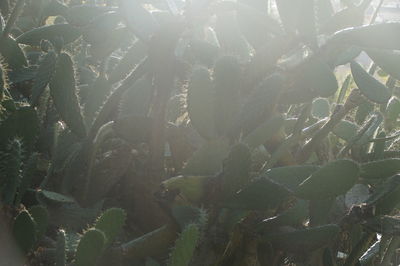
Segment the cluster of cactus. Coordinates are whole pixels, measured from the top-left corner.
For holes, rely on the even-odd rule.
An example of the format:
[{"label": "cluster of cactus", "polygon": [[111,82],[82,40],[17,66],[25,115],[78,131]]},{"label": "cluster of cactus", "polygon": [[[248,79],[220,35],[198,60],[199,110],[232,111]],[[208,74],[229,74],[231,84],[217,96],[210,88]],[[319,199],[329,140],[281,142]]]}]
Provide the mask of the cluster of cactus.
[{"label": "cluster of cactus", "polygon": [[[381,5],[376,7],[371,21],[366,21],[367,10],[372,9],[371,0],[346,1],[341,11],[335,10],[330,0],[311,1],[284,0],[266,1],[252,0],[224,1],[86,0],[2,0],[0,7],[0,215],[15,243],[0,243],[15,249],[19,257],[9,260],[31,265],[83,266],[120,265],[151,266],[226,265],[398,265],[396,251],[400,246],[398,208],[400,201],[399,97],[400,63],[400,22],[375,23]],[[368,57],[372,63],[368,69],[359,59]]]}]

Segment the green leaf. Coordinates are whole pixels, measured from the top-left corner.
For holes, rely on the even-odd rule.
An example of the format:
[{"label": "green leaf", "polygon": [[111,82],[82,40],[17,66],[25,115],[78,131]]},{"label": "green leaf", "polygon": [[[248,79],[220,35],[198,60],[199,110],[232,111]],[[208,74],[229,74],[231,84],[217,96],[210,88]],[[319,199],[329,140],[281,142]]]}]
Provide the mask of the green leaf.
[{"label": "green leaf", "polygon": [[219,46],[224,50],[225,54],[234,55],[239,57],[241,61],[248,61],[250,56],[250,48],[239,28],[236,14],[231,12],[218,12],[216,15],[215,28],[214,26],[215,33],[217,37]]},{"label": "green leaf", "polygon": [[352,122],[347,120],[341,120],[334,128],[332,131],[335,135],[344,140],[348,142],[353,139],[353,137],[357,135],[357,133],[359,130],[359,126],[358,126]]},{"label": "green leaf", "polygon": [[7,66],[11,69],[12,69],[16,70],[28,65],[25,55],[20,47],[16,41],[11,37],[6,37],[8,38],[1,38],[0,43],[0,54]]},{"label": "green leaf", "polygon": [[211,140],[216,134],[215,123],[215,94],[213,84],[210,78],[209,74],[208,69],[204,68],[198,68],[194,70],[190,80],[188,88],[187,105],[188,113],[193,126],[200,135],[206,139]]},{"label": "green leaf", "polygon": [[400,175],[394,175],[386,180],[379,186],[377,188],[371,196],[367,199],[366,204],[367,206],[374,207],[375,211],[375,215],[383,215],[390,214],[395,207],[399,204],[400,200]]},{"label": "green leaf", "polygon": [[397,97],[393,96],[388,102],[386,107],[385,120],[385,128],[390,131],[391,130],[395,127],[400,114],[400,101]]},{"label": "green leaf", "polygon": [[214,65],[216,58],[218,58],[220,53],[220,48],[216,45],[209,42],[198,39],[195,39],[191,40],[190,45],[187,49],[190,53],[190,58],[194,60],[195,64],[198,64],[205,67],[210,68]]},{"label": "green leaf", "polygon": [[43,40],[48,40],[52,42],[52,43],[56,43],[58,38],[62,38],[64,44],[68,44],[76,40],[81,34],[80,30],[74,27],[69,24],[56,24],[52,25],[47,25],[36,28],[26,32],[19,36],[16,40],[19,43],[34,46],[39,46],[42,39]]},{"label": "green leaf", "polygon": [[65,53],[61,53],[58,58],[54,75],[49,85],[52,98],[54,102],[55,106],[61,117],[68,126],[77,136],[82,138],[86,136],[86,129],[84,124],[78,99],[76,94],[75,79],[75,75],[73,67],[73,63],[69,55]]},{"label": "green leaf", "polygon": [[72,198],[68,196],[63,195],[55,192],[45,190],[41,190],[40,193],[43,197],[52,202],[61,203],[75,203],[75,200]]},{"label": "green leaf", "polygon": [[331,209],[333,208],[336,202],[336,200],[333,196],[328,198],[316,200],[310,200],[309,203],[309,223],[311,226],[315,226],[325,224],[329,222],[330,218]]},{"label": "green leaf", "polygon": [[278,22],[268,15],[266,7],[264,10],[255,8],[245,3],[235,2],[235,8],[237,12],[237,19],[238,25],[242,33],[245,37],[248,42],[256,49],[260,48],[263,45],[270,39],[270,35],[282,35],[283,33],[280,26]]},{"label": "green leaf", "polygon": [[319,166],[311,165],[298,165],[294,166],[290,166],[280,167],[269,169],[262,174],[277,183],[285,186],[292,190],[294,190],[301,183],[313,173],[321,168]]},{"label": "green leaf", "polygon": [[290,35],[298,33],[304,36],[309,36],[315,34],[315,22],[314,1],[302,1],[294,0],[296,1],[288,0],[277,0],[276,3],[279,12],[279,16],[286,31]]},{"label": "green leaf", "polygon": [[91,45],[95,45],[102,42],[106,42],[112,32],[116,29],[122,18],[119,13],[115,12],[108,12],[103,14],[102,14],[92,20],[89,24],[84,27],[82,31],[83,35],[83,39]]},{"label": "green leaf", "polygon": [[160,264],[155,260],[151,258],[147,258],[146,261],[146,262],[145,266],[160,266]]},{"label": "green leaf", "polygon": [[27,149],[31,149],[36,139],[39,132],[39,121],[35,110],[28,106],[23,106],[18,109],[8,116],[5,120],[1,122],[0,127],[0,141],[2,142],[7,141],[15,137],[21,137],[23,143]]},{"label": "green leaf", "polygon": [[51,51],[46,54],[41,62],[40,62],[38,70],[32,86],[32,94],[31,99],[30,101],[33,106],[37,105],[40,97],[43,92],[53,76],[56,65],[57,59],[55,52]]},{"label": "green leaf", "polygon": [[368,55],[374,62],[376,64],[385,72],[395,78],[399,80],[400,80],[400,52],[398,51],[385,50],[373,49],[368,49],[366,51]]},{"label": "green leaf", "polygon": [[182,171],[183,174],[188,175],[212,175],[222,170],[222,162],[229,153],[229,146],[226,140],[214,140],[206,143],[200,148],[196,151],[188,161]]},{"label": "green leaf", "polygon": [[122,15],[126,21],[128,26],[135,34],[140,39],[147,41],[150,37],[157,30],[158,26],[156,21],[150,12],[142,6],[139,2],[127,0],[121,0],[119,4]]},{"label": "green leaf", "polygon": [[320,31],[326,33],[331,34],[343,29],[362,25],[364,20],[364,10],[358,6],[350,6],[350,7],[343,9],[336,13],[321,27]]},{"label": "green leaf", "polygon": [[218,134],[221,135],[225,134],[233,125],[239,110],[239,92],[242,72],[240,64],[236,57],[230,56],[224,56],[219,58],[215,65],[213,75],[215,87],[215,106],[214,110],[215,120],[215,126]]},{"label": "green leaf", "polygon": [[66,258],[67,260],[66,251],[67,248],[66,243],[66,235],[64,230],[58,230],[57,235],[56,249],[55,260],[55,266],[66,266]]},{"label": "green leaf", "polygon": [[387,103],[391,96],[391,92],[389,88],[388,88],[369,74],[357,63],[353,61],[351,64],[351,71],[355,82],[357,86],[360,90],[367,98],[373,102],[381,104]]},{"label": "green leaf", "polygon": [[46,17],[53,16],[58,16],[60,15],[64,17],[68,9],[68,7],[59,1],[57,0],[50,0],[50,4],[49,2],[44,8],[42,14],[42,16]]},{"label": "green leaf", "polygon": [[323,98],[316,98],[312,103],[312,110],[311,112],[314,117],[319,118],[324,118],[330,116],[330,105],[328,100]]},{"label": "green leaf", "polygon": [[385,216],[376,217],[369,219],[367,219],[363,225],[363,226],[369,230],[385,235],[398,236],[400,233],[400,218],[391,216],[383,215]]},{"label": "green leaf", "polygon": [[20,184],[20,180],[21,178],[20,173],[20,169],[22,162],[22,149],[20,141],[14,139],[9,145],[5,154],[3,158],[1,158],[1,169],[2,179],[0,184],[1,186],[2,197],[5,204],[13,205],[16,197],[18,188]]},{"label": "green leaf", "polygon": [[20,204],[23,197],[27,191],[31,186],[33,180],[36,174],[37,166],[39,159],[39,154],[37,153],[32,153],[29,158],[24,165],[22,173],[22,176],[20,184],[18,189],[18,193],[17,197],[15,201],[16,207]]},{"label": "green leaf", "polygon": [[30,251],[33,247],[36,242],[37,237],[36,226],[36,225],[33,219],[30,214],[26,211],[21,211],[23,212],[19,213],[15,219],[13,227],[13,233],[17,243],[22,250],[22,251],[26,253]]},{"label": "green leaf", "polygon": [[227,158],[223,162],[223,173],[221,177],[222,179],[222,188],[224,196],[230,196],[236,192],[250,181],[251,159],[251,154],[249,148],[244,144],[239,143],[233,146],[230,151]]},{"label": "green leaf", "polygon": [[203,199],[206,191],[206,184],[210,177],[208,176],[175,176],[177,177],[172,177],[166,180],[161,183],[162,187],[170,191],[178,190],[182,195],[190,201],[196,203]]},{"label": "green leaf", "polygon": [[348,74],[342,84],[339,95],[338,94],[337,102],[339,103],[343,102],[347,92],[349,90],[350,84],[352,80],[352,76],[349,74]]},{"label": "green leaf", "polygon": [[119,62],[115,68],[112,71],[109,77],[109,80],[111,84],[112,84],[121,80],[126,77],[145,56],[146,56],[147,52],[147,47],[142,41],[138,40],[133,43],[133,44],[128,50],[124,56]]},{"label": "green leaf", "polygon": [[92,228],[87,230],[81,238],[78,245],[75,257],[75,266],[95,266],[103,251],[105,245],[106,239],[105,235],[99,230]]},{"label": "green leaf", "polygon": [[130,115],[131,116],[120,117],[116,119],[114,123],[113,128],[116,134],[120,137],[132,143],[139,143],[148,142],[150,137],[150,133],[153,125],[152,119],[146,116]]},{"label": "green leaf", "polygon": [[361,169],[360,176],[361,178],[370,179],[384,179],[390,177],[394,175],[400,171],[400,159],[396,158],[389,158],[391,159],[387,159],[369,162],[361,164]]},{"label": "green leaf", "polygon": [[332,243],[338,235],[340,231],[340,227],[338,225],[331,224],[305,229],[297,230],[289,232],[275,233],[265,234],[262,239],[262,240],[270,242],[276,247],[282,250],[293,252],[301,252],[308,253],[312,251],[320,248],[325,247]]},{"label": "green leaf", "polygon": [[246,136],[243,140],[243,143],[247,144],[249,147],[253,149],[265,143],[271,138],[277,134],[282,128],[284,124],[285,120],[283,115],[277,115],[272,117],[268,120],[260,125]]},{"label": "green leaf", "polygon": [[168,264],[170,266],[186,266],[190,265],[190,262],[200,237],[200,232],[198,226],[194,224],[190,224],[183,230],[181,234],[177,240],[170,256],[170,260]]},{"label": "green leaf", "polygon": [[359,175],[360,170],[358,164],[350,160],[343,159],[331,162],[324,166],[320,169],[313,173],[305,180],[300,184],[295,193],[299,198],[318,200],[337,196],[346,193],[355,183]]},{"label": "green leaf", "polygon": [[68,9],[65,15],[66,20],[72,25],[77,27],[86,25],[88,24],[96,17],[107,11],[107,8],[102,7],[93,5],[75,5],[77,6],[73,6]]},{"label": "green leaf", "polygon": [[272,74],[260,82],[252,91],[248,97],[244,102],[238,117],[235,122],[235,128],[243,128],[243,134],[246,135],[257,127],[263,122],[267,119],[272,119],[271,117],[274,113],[276,105],[278,102],[279,96],[282,91],[284,87],[285,80],[283,75],[279,74]]},{"label": "green leaf", "polygon": [[142,116],[146,116],[149,112],[151,99],[154,92],[153,88],[152,77],[150,76],[144,76],[136,81],[131,88],[130,88],[124,93],[120,102],[119,109],[120,110],[119,115],[121,117],[132,115]]},{"label": "green leaf", "polygon": [[31,207],[28,210],[35,223],[36,231],[37,232],[36,237],[39,241],[45,234],[49,223],[49,214],[46,208],[40,205],[36,205]]},{"label": "green leaf", "polygon": [[288,90],[283,92],[280,98],[280,101],[285,104],[303,103],[311,100],[316,97],[329,97],[335,94],[338,88],[338,82],[331,68],[324,62],[316,58],[307,59],[294,69],[290,71],[290,84],[293,84]]},{"label": "green leaf", "polygon": [[270,230],[274,230],[277,226],[296,226],[303,223],[309,216],[309,206],[308,201],[302,200],[298,200],[293,207],[275,216],[265,219],[257,225],[257,231],[265,232]]},{"label": "green leaf", "polygon": [[315,3],[315,8],[316,18],[318,29],[320,29],[326,22],[330,20],[334,12],[333,6],[330,0],[317,0]]},{"label": "green leaf", "polygon": [[269,210],[277,208],[280,204],[288,200],[292,193],[292,192],[285,187],[269,179],[264,177],[260,177],[250,183],[234,194],[229,195],[223,203],[222,201],[222,206],[236,209],[263,210]]},{"label": "green leaf", "polygon": [[374,109],[374,104],[369,101],[365,99],[359,106],[357,109],[355,117],[355,121],[360,125],[364,124],[364,123],[369,115]]},{"label": "green leaf", "polygon": [[352,45],[370,48],[374,48],[396,50],[400,50],[400,40],[398,37],[400,33],[400,23],[396,22],[389,22],[383,23],[375,24],[364,26],[345,29],[341,31],[336,32],[328,42],[328,45],[334,46],[338,44]]},{"label": "green leaf", "polygon": [[86,102],[84,106],[84,112],[85,120],[89,126],[95,118],[96,114],[102,105],[110,94],[112,90],[111,85],[107,79],[104,75],[100,74],[89,89]]},{"label": "green leaf", "polygon": [[69,231],[79,231],[83,228],[87,227],[88,224],[92,224],[96,219],[99,216],[103,203],[102,201],[97,203],[93,206],[85,208],[80,207],[77,203],[61,202],[51,201],[47,199],[46,204],[48,208],[50,215],[50,225],[53,227],[59,227],[64,228]]},{"label": "green leaf", "polygon": [[186,205],[175,205],[171,208],[171,212],[174,218],[179,225],[183,231],[185,227],[190,224],[195,224],[201,227],[204,226],[207,221],[207,214],[205,210],[203,209],[190,206]]},{"label": "green leaf", "polygon": [[115,239],[121,232],[125,223],[126,218],[127,214],[126,213],[123,209],[117,208],[111,208],[104,211],[100,217],[99,217],[95,223],[94,228],[99,230],[103,232],[106,237],[106,241],[105,245],[111,245],[112,243]]}]

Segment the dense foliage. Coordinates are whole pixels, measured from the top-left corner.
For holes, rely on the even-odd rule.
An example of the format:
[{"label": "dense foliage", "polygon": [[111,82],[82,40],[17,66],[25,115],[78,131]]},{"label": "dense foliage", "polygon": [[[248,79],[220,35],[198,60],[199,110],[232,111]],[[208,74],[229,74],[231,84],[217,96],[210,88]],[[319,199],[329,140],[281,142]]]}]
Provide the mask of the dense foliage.
[{"label": "dense foliage", "polygon": [[[154,266],[217,265],[221,266],[294,265],[398,265],[395,253],[400,244],[400,223],[396,208],[400,200],[400,164],[398,139],[400,53],[400,23],[374,23],[379,6],[372,17],[364,16],[372,1],[345,1],[344,9],[335,13],[330,0],[276,0],[276,9],[266,0],[210,1],[139,0],[92,1],[72,0],[1,0],[0,5],[0,53],[1,57],[0,94],[0,265],[137,265]],[[368,69],[358,60],[360,54],[374,62]]]}]

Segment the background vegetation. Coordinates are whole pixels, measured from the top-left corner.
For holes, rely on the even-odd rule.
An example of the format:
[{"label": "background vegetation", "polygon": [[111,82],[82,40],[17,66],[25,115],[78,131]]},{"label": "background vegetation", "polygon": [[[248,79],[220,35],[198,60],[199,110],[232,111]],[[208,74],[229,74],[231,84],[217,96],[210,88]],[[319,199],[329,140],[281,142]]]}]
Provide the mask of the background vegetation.
[{"label": "background vegetation", "polygon": [[[271,3],[265,0],[211,1],[118,0],[114,1],[2,0],[0,4],[0,52],[1,56],[0,95],[0,223],[0,265],[139,265],[152,266],[217,265],[221,266],[296,265],[398,265],[399,223],[396,207],[400,201],[400,164],[397,132],[400,102],[397,97],[400,74],[400,23],[375,23],[380,5],[366,21],[365,14],[372,1],[344,1],[344,10],[335,10],[329,0],[277,0]],[[374,61],[368,68],[356,60],[361,53]],[[351,72],[342,77],[337,70],[342,65],[350,66]]]}]

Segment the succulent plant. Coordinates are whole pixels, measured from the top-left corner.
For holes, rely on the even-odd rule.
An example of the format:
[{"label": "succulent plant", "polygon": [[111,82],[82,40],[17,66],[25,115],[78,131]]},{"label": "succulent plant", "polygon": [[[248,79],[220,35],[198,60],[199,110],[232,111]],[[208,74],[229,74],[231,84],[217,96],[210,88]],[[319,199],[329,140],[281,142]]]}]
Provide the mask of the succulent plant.
[{"label": "succulent plant", "polygon": [[[176,1],[159,1],[3,0],[0,4],[0,214],[15,239],[17,250],[26,256],[26,265],[169,265],[173,266],[196,265],[315,265],[395,265],[400,263],[394,254],[399,246],[400,163],[399,136],[400,22],[374,22],[381,6],[377,6],[372,21],[366,21],[371,1],[343,1],[344,8],[338,12],[330,1],[310,1],[276,0],[276,5],[257,0],[183,3]],[[372,61],[369,67],[358,56],[362,53]]]}]

